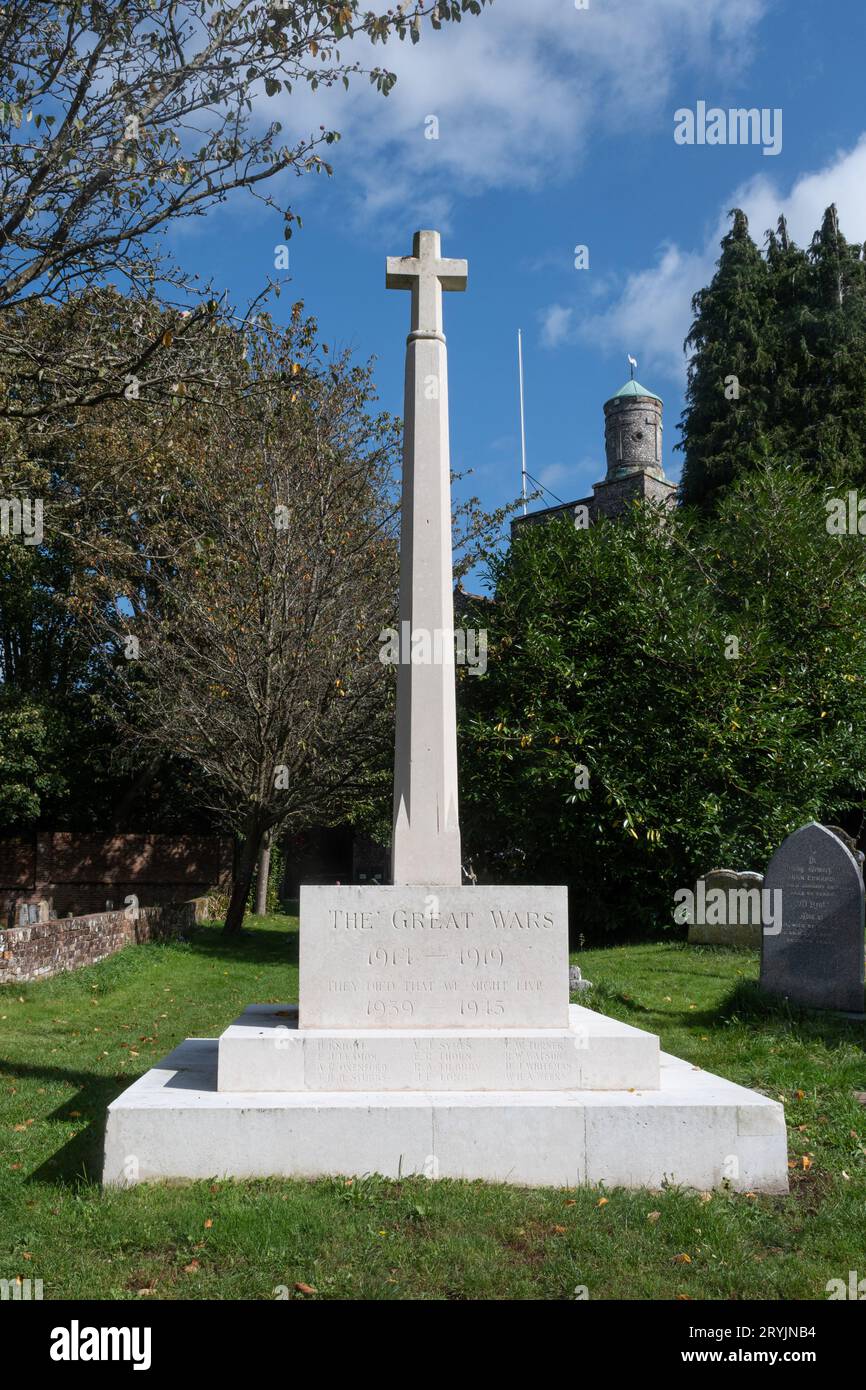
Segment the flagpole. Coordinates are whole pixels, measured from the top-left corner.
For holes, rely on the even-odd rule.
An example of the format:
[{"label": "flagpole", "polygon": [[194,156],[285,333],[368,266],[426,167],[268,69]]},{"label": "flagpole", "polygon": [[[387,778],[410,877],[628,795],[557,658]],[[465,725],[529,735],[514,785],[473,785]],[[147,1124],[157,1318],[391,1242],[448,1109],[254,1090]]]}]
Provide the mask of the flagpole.
[{"label": "flagpole", "polygon": [[522,330],[518,329],[519,392],[520,396],[521,461],[521,474],[522,486],[523,514],[527,515],[526,460],[524,391],[524,376],[522,342]]}]

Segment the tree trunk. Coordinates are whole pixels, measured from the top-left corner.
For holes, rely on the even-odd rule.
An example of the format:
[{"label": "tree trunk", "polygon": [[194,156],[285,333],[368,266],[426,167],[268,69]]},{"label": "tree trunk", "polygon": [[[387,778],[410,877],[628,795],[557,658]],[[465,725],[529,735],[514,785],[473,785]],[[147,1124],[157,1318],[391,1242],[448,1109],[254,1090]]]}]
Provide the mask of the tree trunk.
[{"label": "tree trunk", "polygon": [[224,926],[224,933],[228,935],[239,934],[242,929],[246,904],[248,898],[263,833],[261,821],[257,813],[253,813],[248,820]]},{"label": "tree trunk", "polygon": [[265,916],[268,910],[267,906],[271,849],[271,840],[270,833],[266,832],[262,839],[258,856],[257,883],[255,905],[255,916]]}]

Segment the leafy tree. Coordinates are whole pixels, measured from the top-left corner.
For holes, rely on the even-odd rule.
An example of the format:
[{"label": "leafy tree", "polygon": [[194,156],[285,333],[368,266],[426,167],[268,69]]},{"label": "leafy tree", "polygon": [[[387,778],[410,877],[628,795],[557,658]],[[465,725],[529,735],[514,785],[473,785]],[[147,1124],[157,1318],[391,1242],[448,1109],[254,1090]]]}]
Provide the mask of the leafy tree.
[{"label": "leafy tree", "polygon": [[483,876],[570,883],[573,927],[588,933],[606,928],[628,933],[671,921],[674,892],[714,866],[762,868],[784,834],[810,817],[827,820],[862,812],[866,761],[866,636],[862,619],[866,582],[866,560],[860,538],[828,536],[822,493],[799,472],[762,467],[736,481],[710,524],[683,510],[662,522],[651,507],[636,507],[628,518],[580,532],[564,520],[522,530],[508,555],[491,562],[497,600],[471,622],[490,628],[487,676],[461,674],[462,812],[465,844]]},{"label": "leafy tree", "polygon": [[[61,411],[127,391],[131,378],[151,387],[160,381],[164,327],[154,336],[140,329],[134,340],[95,335],[85,324],[71,337],[32,332],[45,324],[23,312],[34,300],[62,306],[112,282],[126,298],[147,306],[156,295],[183,305],[188,314],[173,330],[201,387],[208,387],[207,359],[194,367],[197,344],[205,342],[216,304],[210,292],[164,257],[158,234],[180,218],[201,215],[244,187],[280,212],[288,238],[299,218],[267,191],[282,174],[331,171],[319,151],[340,137],[325,128],[285,144],[278,120],[260,130],[253,122],[253,98],[343,82],[362,72],[359,62],[344,58],[340,49],[361,34],[374,44],[395,36],[417,42],[425,20],[435,27],[479,12],[487,0],[413,0],[383,12],[362,8],[358,0],[240,0],[220,5],[213,0],[102,0],[99,4],[82,1],[8,0],[0,12],[0,350],[15,368],[0,401],[0,412],[15,417]],[[396,78],[382,66],[367,75],[387,95]]]},{"label": "leafy tree", "polygon": [[394,502],[391,485],[399,436],[397,421],[367,413],[373,396],[369,368],[355,367],[346,356],[328,362],[315,340],[315,324],[297,315],[285,335],[264,324],[247,339],[246,388],[236,394],[230,423],[193,404],[179,414],[165,444],[171,455],[148,449],[149,464],[159,479],[159,493],[149,484],[129,517],[127,531],[93,558],[94,584],[122,597],[107,631],[118,657],[113,672],[123,726],[140,747],[177,756],[200,770],[206,803],[241,836],[241,853],[225,929],[239,930],[263,835],[277,828],[339,823],[369,794],[370,779],[390,755],[389,683],[379,658],[379,633],[392,614],[395,583]]},{"label": "leafy tree", "polygon": [[0,831],[17,831],[37,823],[44,800],[67,790],[67,785],[57,771],[57,745],[62,741],[66,731],[49,709],[36,701],[11,699],[0,685]]}]

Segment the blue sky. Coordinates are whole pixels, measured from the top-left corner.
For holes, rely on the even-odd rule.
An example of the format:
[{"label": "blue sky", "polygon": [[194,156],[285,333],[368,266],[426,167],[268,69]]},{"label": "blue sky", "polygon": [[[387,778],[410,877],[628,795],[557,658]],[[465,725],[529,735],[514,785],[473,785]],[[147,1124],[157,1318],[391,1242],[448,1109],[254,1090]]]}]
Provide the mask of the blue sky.
[{"label": "blue sky", "polygon": [[[293,179],[288,192],[305,223],[290,244],[292,286],[278,303],[278,317],[298,297],[320,321],[324,340],[376,358],[382,406],[400,414],[408,296],[384,290],[385,256],[408,253],[416,227],[440,228],[444,254],[469,259],[469,292],[446,295],[453,467],[474,472],[463,486],[492,508],[516,496],[520,482],[516,347],[517,328],[525,334],[528,469],[565,501],[586,494],[604,474],[602,403],[628,378],[627,353],[639,360],[639,379],[665,399],[665,468],[678,479],[682,457],[675,452],[685,377],[682,342],[690,323],[689,299],[710,277],[729,208],[743,205],[757,237],[785,210],[796,240],[808,241],[829,201],[836,201],[848,239],[866,240],[866,14],[862,0],[594,0],[580,11],[573,0],[496,0],[489,13],[425,35],[416,47],[391,42],[372,56],[397,71],[398,85],[387,99],[361,79],[349,89],[256,101],[263,118],[279,117],[287,134],[300,136],[322,123],[344,136],[331,153],[335,176]],[[280,219],[248,195],[171,234],[174,252],[183,265],[245,300],[274,272],[274,247],[283,240]],[[674,141],[675,111],[707,106],[782,109],[782,151],[768,157],[759,145],[679,145]],[[589,247],[589,270],[574,269],[575,246]],[[439,119],[439,140],[424,138],[430,115]]]}]

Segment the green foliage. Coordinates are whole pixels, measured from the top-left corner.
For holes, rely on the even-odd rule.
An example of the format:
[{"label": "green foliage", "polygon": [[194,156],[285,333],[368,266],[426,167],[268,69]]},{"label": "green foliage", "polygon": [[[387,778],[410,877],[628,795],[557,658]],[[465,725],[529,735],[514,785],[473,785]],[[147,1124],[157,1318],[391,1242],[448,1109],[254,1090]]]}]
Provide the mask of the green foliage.
[{"label": "green foliage", "polygon": [[22,828],[38,822],[44,799],[67,788],[55,768],[59,746],[62,742],[63,727],[52,721],[50,710],[35,701],[14,701],[7,698],[0,699],[0,831]]},{"label": "green foliage", "polygon": [[[738,481],[710,524],[680,512],[661,520],[654,509],[636,506],[629,517],[582,532],[565,520],[523,529],[508,555],[492,562],[497,602],[467,622],[489,628],[489,666],[484,678],[460,672],[464,849],[483,878],[572,883],[573,926],[582,931],[639,931],[672,920],[673,893],[716,865],[761,869],[784,834],[809,817],[835,821],[862,802],[866,753],[866,635],[863,623],[866,563],[859,538],[828,536],[822,497],[804,475],[764,467]],[[579,767],[588,769],[588,786],[574,780]]]},{"label": "green foliage", "polygon": [[789,237],[784,217],[767,236],[764,257],[751,238],[744,213],[735,209],[714,279],[693,300],[695,320],[685,345],[693,351],[682,431],[685,456],[682,484],[683,501],[711,511],[734,478],[770,460],[793,468],[799,465],[826,483],[866,486],[866,263],[861,245],[847,243],[839,228],[837,211],[831,205],[808,250],[799,249]]}]

